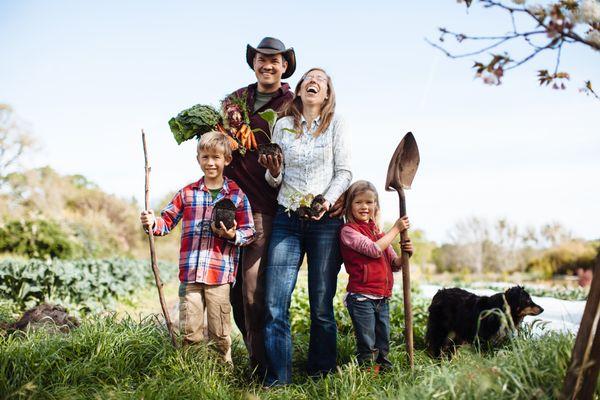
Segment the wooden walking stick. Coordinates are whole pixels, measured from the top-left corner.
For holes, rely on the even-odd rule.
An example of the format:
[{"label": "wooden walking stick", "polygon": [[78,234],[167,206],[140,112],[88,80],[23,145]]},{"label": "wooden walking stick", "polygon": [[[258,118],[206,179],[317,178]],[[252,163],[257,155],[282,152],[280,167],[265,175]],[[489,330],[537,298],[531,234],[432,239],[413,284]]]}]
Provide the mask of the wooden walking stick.
[{"label": "wooden walking stick", "polygon": [[[403,138],[396,149],[389,164],[387,174],[385,190],[390,191],[394,190],[397,191],[399,198],[400,218],[406,215],[406,207],[404,189],[410,189],[420,161],[419,153],[415,138],[410,131]],[[413,334],[412,311],[410,285],[410,277],[409,254],[402,250],[402,275],[405,322],[405,336],[410,368],[414,368],[414,357]],[[408,238],[406,230],[401,233],[401,240],[403,244]]]},{"label": "wooden walking stick", "polygon": [[[160,278],[160,273],[157,265],[155,248],[154,237],[152,227],[148,227],[148,232],[151,260],[151,265],[159,295],[159,298],[162,310],[173,346],[178,347],[175,335],[167,308],[163,293],[163,284]],[[149,167],[146,142],[145,134],[142,128],[142,136],[145,165],[145,210],[149,210],[149,177],[151,168]]]}]

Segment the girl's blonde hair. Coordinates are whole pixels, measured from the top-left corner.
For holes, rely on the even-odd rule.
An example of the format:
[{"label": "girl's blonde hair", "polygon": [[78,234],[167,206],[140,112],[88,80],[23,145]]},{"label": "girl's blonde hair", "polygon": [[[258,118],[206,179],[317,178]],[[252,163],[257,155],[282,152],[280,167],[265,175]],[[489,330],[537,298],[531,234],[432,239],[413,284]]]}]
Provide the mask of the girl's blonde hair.
[{"label": "girl's blonde hair", "polygon": [[222,150],[225,159],[232,159],[232,151],[227,138],[224,134],[216,131],[210,131],[202,134],[198,141],[197,148],[197,153],[199,154],[201,150],[211,150],[215,149]]},{"label": "girl's blonde hair", "polygon": [[295,97],[283,113],[283,116],[292,116],[294,123],[294,130],[302,133],[301,124],[301,119],[303,108],[302,100],[300,94],[302,84],[308,74],[313,71],[321,71],[327,76],[327,97],[321,107],[320,114],[320,123],[317,129],[314,133],[315,138],[322,133],[328,128],[333,119],[336,105],[336,97],[331,78],[324,69],[316,67],[308,70],[302,77],[297,84],[295,90]]},{"label": "girl's blonde hair", "polygon": [[370,182],[364,180],[360,180],[353,183],[347,190],[346,195],[344,207],[345,207],[344,213],[346,221],[351,222],[356,222],[352,214],[352,204],[354,200],[358,195],[363,193],[369,191],[373,193],[375,197],[375,209],[373,218],[376,225],[379,226],[380,209],[379,198],[377,191],[374,185]]}]

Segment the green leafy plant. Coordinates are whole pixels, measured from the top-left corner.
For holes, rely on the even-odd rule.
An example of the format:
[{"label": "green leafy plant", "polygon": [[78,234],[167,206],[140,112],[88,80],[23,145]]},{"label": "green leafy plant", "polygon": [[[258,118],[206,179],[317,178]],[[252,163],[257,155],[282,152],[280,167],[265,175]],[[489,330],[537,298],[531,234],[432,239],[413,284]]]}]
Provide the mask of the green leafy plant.
[{"label": "green leafy plant", "polygon": [[[32,307],[43,301],[54,302],[69,306],[83,314],[94,311],[113,308],[117,299],[130,295],[139,289],[152,284],[153,280],[153,275],[147,261],[124,259],[108,259],[102,260],[96,259],[67,261],[63,260],[44,261],[40,260],[30,260],[26,261],[7,259],[0,262],[0,296],[13,301],[23,308]],[[167,280],[177,270],[175,266],[159,263],[162,273],[163,280]]]},{"label": "green leafy plant", "polygon": [[222,121],[221,115],[213,106],[199,104],[182,111],[176,117],[169,119],[169,126],[177,143],[179,144],[194,137],[199,136],[207,132],[214,130],[216,125]]},{"label": "green leafy plant", "polygon": [[77,254],[78,246],[74,241],[70,240],[66,234],[56,222],[42,219],[35,220],[18,220],[10,221],[0,228],[0,252],[8,252],[34,258],[70,258]]}]

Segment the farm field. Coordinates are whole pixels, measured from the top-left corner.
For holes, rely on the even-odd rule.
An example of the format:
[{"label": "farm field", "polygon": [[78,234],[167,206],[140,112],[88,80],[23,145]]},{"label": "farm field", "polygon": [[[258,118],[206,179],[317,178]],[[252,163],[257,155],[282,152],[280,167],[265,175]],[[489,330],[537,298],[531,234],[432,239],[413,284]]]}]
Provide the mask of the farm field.
[{"label": "farm field", "polygon": [[[303,371],[308,343],[309,312],[305,278],[301,275],[291,308],[294,343],[294,384],[284,388],[263,388],[259,382],[250,378],[247,354],[240,337],[236,334],[233,348],[234,368],[228,368],[220,363],[210,349],[205,346],[182,349],[172,349],[165,330],[153,315],[159,309],[156,288],[148,286],[118,303],[116,313],[96,314],[83,318],[82,325],[68,334],[55,334],[42,330],[5,335],[0,338],[0,399],[131,398],[158,399],[176,398],[229,399],[427,399],[436,398],[551,399],[556,397],[561,388],[574,340],[574,333],[549,329],[539,321],[528,323],[522,331],[503,346],[493,351],[483,351],[471,346],[463,347],[452,361],[434,361],[425,354],[423,340],[429,300],[426,287],[421,291],[416,288],[413,296],[416,352],[414,372],[408,368],[402,333],[403,312],[400,291],[396,290],[391,302],[392,342],[391,360],[395,368],[383,374],[374,375],[370,370],[357,366],[353,357],[355,346],[350,319],[341,301],[344,284],[340,281],[335,307],[339,333],[338,346],[338,371],[322,379],[309,378]],[[2,322],[10,322],[16,315],[15,303],[4,301],[0,305]],[[165,289],[170,310],[176,309],[176,281],[169,279]]]}]

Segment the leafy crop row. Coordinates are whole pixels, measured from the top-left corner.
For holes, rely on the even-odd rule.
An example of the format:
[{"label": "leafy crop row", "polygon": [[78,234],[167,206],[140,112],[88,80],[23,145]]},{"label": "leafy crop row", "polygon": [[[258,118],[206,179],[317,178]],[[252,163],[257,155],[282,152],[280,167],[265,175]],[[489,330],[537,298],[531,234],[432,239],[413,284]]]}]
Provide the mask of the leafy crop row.
[{"label": "leafy crop row", "polygon": [[[86,313],[114,307],[116,299],[125,297],[152,283],[154,278],[148,261],[125,259],[109,259],[55,260],[51,261],[35,260],[7,260],[0,261],[0,296],[10,299],[22,307],[30,307],[44,301],[66,305],[82,313]],[[176,272],[177,267],[172,265],[159,264],[162,279],[166,280]]]}]

